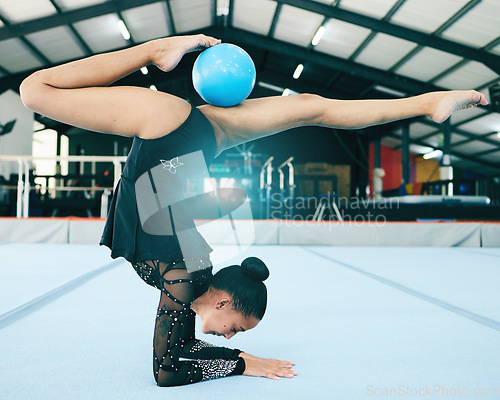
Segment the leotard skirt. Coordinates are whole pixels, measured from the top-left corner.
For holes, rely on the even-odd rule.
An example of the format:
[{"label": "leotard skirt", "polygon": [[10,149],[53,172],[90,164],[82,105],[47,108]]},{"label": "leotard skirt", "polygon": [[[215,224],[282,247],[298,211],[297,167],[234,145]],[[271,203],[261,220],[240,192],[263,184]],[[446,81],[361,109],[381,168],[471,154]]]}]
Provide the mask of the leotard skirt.
[{"label": "leotard skirt", "polygon": [[[140,214],[137,198],[141,196],[140,188],[137,184],[141,177],[152,176],[150,171],[159,170],[159,166],[163,167],[165,174],[175,174],[177,167],[182,168],[183,163],[178,162],[184,156],[195,153],[203,157],[208,171],[208,167],[216,156],[217,145],[213,127],[204,115],[193,105],[190,114],[181,126],[172,132],[160,138],[147,140],[135,137],[121,177],[113,195],[107,219],[100,243],[110,248],[112,258],[123,257],[133,265],[148,260],[154,260],[168,263],[185,258],[177,234],[160,234],[146,230]],[[197,248],[197,255],[202,263],[209,259],[209,255],[212,250],[196,230],[190,230],[190,234],[197,243],[201,243]]]}]

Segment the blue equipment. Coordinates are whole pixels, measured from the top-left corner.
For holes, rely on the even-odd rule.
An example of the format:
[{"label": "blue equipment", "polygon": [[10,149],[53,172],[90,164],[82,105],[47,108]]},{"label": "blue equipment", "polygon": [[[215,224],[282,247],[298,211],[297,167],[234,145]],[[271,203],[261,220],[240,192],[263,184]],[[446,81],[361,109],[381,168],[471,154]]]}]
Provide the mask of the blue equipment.
[{"label": "blue equipment", "polygon": [[223,43],[216,45],[205,50],[199,55],[194,64],[192,74],[192,78],[195,90],[205,101],[215,106],[224,107],[229,107],[237,105],[247,98],[251,92],[255,84],[256,78],[256,73],[255,66],[250,56],[242,49],[236,45]]}]

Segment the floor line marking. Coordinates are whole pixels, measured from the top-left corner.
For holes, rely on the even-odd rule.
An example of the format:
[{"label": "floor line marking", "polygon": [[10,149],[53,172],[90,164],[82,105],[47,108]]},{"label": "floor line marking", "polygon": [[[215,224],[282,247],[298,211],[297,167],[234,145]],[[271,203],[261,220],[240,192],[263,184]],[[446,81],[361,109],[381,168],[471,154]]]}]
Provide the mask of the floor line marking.
[{"label": "floor line marking", "polygon": [[500,258],[500,254],[493,254],[486,252],[481,252],[459,248],[460,251],[471,254],[475,254],[480,255],[493,257]]},{"label": "floor line marking", "polygon": [[60,286],[5,313],[0,316],[0,329],[1,329],[33,313],[43,307],[51,303],[64,295],[81,286],[100,275],[124,263],[124,260],[116,260],[101,267],[84,274]]},{"label": "floor line marking", "polygon": [[480,315],[435,298],[424,294],[390,280],[369,272],[363,270],[346,263],[320,253],[305,247],[302,247],[304,250],[342,266],[353,271],[360,273],[370,278],[404,292],[415,297],[433,304],[478,323],[500,332],[500,322]]}]

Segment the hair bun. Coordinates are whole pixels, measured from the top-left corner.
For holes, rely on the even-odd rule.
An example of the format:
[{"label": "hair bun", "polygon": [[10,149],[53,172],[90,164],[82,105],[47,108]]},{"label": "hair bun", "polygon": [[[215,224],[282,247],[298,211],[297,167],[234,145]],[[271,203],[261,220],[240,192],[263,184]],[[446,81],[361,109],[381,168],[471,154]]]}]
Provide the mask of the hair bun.
[{"label": "hair bun", "polygon": [[241,264],[243,271],[248,275],[252,277],[257,280],[262,281],[266,280],[269,276],[269,271],[267,267],[263,261],[256,257],[247,257]]}]

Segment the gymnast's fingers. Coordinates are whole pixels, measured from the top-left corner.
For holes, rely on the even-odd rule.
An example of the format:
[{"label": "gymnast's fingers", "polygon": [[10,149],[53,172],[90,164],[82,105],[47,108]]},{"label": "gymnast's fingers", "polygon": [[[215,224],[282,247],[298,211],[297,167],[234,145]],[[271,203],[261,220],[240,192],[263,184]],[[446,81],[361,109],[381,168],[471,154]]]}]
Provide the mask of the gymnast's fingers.
[{"label": "gymnast's fingers", "polygon": [[275,362],[273,369],[273,373],[277,376],[286,377],[290,378],[298,374],[297,372],[292,369],[292,363],[285,361],[275,360],[271,360]]},{"label": "gymnast's fingers", "polygon": [[297,375],[298,374],[296,371],[286,368],[281,368],[275,371],[274,372],[274,376],[279,377],[291,378]]},{"label": "gymnast's fingers", "polygon": [[271,361],[277,364],[281,364],[280,365],[292,367],[295,363],[290,361],[286,361],[282,360],[272,359]]}]

